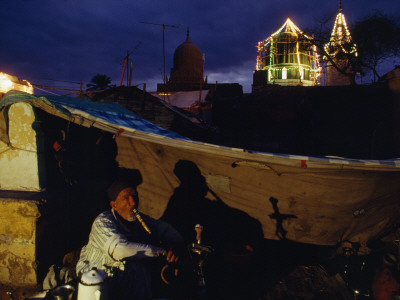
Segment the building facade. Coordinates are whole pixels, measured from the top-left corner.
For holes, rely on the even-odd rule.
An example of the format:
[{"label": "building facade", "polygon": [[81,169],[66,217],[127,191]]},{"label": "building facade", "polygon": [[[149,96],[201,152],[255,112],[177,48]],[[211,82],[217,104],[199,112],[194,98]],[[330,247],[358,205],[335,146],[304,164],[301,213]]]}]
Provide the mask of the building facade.
[{"label": "building facade", "polygon": [[259,42],[257,46],[258,52],[256,67],[253,76],[253,90],[261,86],[273,84],[287,86],[294,86],[298,85],[305,86],[319,85],[320,69],[316,48],[312,43],[312,39],[306,35],[288,18],[281,28],[274,33],[269,37],[263,41]]},{"label": "building facade", "polygon": [[198,47],[189,40],[189,31],[187,31],[187,36],[186,41],[177,47],[174,53],[173,62],[173,68],[171,68],[170,78],[166,78],[166,82],[157,85],[157,92],[161,93],[165,92],[188,91],[200,90],[206,82],[203,77],[204,69],[204,59]]}]

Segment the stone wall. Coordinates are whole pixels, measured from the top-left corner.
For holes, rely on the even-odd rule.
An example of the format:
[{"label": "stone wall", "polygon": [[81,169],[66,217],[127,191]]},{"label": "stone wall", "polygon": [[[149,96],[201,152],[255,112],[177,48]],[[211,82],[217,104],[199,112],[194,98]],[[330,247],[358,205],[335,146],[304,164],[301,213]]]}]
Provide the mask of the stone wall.
[{"label": "stone wall", "polygon": [[35,114],[31,105],[26,103],[17,103],[10,106],[8,113],[8,130],[9,144],[5,143],[3,139],[0,142],[0,190],[35,191],[41,190],[40,181],[45,179],[39,177],[39,171],[37,134],[33,127],[35,127]]},{"label": "stone wall", "polygon": [[40,166],[40,140],[35,129],[38,124],[33,107],[26,103],[17,103],[10,106],[8,110],[8,136],[3,135],[0,141],[0,246],[0,284],[17,287],[26,286],[34,286],[38,283],[37,270],[37,221],[40,216],[38,201],[30,199],[32,194],[36,194],[41,190],[44,179],[40,175],[40,169],[44,166]]},{"label": "stone wall", "polygon": [[38,280],[36,270],[37,270],[36,259],[36,223],[40,215],[37,203],[31,200],[15,199],[8,197],[5,193],[0,193],[0,219],[2,220],[0,224],[0,283],[17,287],[24,286],[35,286]]}]

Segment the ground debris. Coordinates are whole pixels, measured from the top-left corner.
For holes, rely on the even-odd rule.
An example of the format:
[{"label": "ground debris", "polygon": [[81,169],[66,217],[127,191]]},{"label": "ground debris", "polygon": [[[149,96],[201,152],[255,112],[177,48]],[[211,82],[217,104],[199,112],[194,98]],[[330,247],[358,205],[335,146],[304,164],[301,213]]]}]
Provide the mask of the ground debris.
[{"label": "ground debris", "polygon": [[313,266],[298,266],[283,279],[276,283],[266,294],[261,300],[272,300],[287,299],[300,300],[317,299],[334,300],[338,299],[343,300],[352,299],[345,283],[340,275],[329,275],[323,267],[319,265]]}]

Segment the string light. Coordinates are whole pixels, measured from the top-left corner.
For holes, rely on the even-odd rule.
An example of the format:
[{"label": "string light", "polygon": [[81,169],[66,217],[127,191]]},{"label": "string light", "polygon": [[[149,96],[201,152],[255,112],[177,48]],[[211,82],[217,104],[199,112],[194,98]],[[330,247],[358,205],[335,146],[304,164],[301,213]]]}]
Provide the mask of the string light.
[{"label": "string light", "polygon": [[[344,16],[341,10],[336,17],[333,29],[331,34],[330,41],[324,47],[324,49],[329,56],[333,58],[339,53],[342,52],[348,54],[354,54],[355,56],[359,55],[357,53],[356,45],[353,41]],[[346,50],[345,46],[350,46],[350,50]]]},{"label": "string light", "polygon": [[286,22],[275,32],[269,37],[263,41],[258,42],[257,46],[258,52],[256,63],[256,70],[268,70],[268,83],[273,83],[276,79],[285,80],[290,80],[297,79],[307,84],[318,85],[321,71],[319,63],[319,57],[315,46],[312,46],[312,38],[306,35],[288,18]]}]

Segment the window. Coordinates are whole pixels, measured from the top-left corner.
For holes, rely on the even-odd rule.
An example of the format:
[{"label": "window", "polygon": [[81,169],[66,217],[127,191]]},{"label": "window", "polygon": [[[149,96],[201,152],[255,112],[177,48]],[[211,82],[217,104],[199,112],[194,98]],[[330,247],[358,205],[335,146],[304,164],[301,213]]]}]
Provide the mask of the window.
[{"label": "window", "polygon": [[287,79],[287,69],[285,66],[282,70],[282,79]]}]

